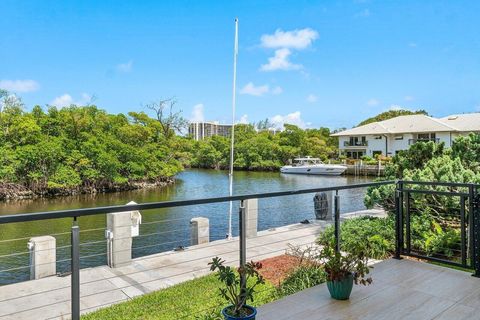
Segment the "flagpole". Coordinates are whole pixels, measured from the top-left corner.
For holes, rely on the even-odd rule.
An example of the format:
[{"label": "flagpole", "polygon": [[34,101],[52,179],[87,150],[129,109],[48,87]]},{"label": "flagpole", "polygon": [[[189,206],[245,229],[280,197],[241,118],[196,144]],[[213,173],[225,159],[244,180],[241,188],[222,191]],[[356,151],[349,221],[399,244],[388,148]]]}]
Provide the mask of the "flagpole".
[{"label": "flagpole", "polygon": [[[232,116],[231,139],[230,159],[229,176],[229,195],[232,196],[233,194],[233,176],[234,154],[234,136],[235,120],[236,98],[236,76],[237,66],[238,44],[238,18],[235,18],[235,37],[234,52],[233,75],[233,84],[232,107]],[[232,221],[233,203],[234,202],[230,201],[229,206],[229,212],[228,231],[227,238],[232,240]]]}]

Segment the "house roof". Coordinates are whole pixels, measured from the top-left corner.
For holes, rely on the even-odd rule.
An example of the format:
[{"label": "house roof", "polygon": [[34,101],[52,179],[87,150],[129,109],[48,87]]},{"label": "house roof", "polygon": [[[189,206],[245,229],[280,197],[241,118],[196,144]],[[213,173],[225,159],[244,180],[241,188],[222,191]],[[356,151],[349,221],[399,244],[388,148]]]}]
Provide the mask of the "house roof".
[{"label": "house roof", "polygon": [[462,132],[480,131],[480,113],[471,113],[467,114],[460,114],[452,115],[438,119],[448,125],[456,128],[456,130]]},{"label": "house roof", "polygon": [[[439,132],[462,131],[464,130],[459,130],[448,122],[441,119],[438,119],[424,115],[405,115],[378,122],[368,124],[340,132],[331,135],[334,136],[344,136],[365,135],[388,134],[416,133],[427,132]],[[480,130],[480,121],[476,124],[477,130]]]}]

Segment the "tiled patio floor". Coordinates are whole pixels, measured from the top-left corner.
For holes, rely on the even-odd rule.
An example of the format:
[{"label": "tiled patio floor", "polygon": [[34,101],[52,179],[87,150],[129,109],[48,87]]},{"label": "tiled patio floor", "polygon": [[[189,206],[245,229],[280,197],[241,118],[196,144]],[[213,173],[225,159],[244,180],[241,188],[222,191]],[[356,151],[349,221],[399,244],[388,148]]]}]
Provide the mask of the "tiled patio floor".
[{"label": "tiled patio floor", "polygon": [[259,308],[257,320],[273,319],[277,320],[288,319],[320,319],[324,320],[339,319],[386,319],[390,320],[401,319],[421,320],[426,319],[458,320],[467,319],[480,319],[480,279],[472,277],[470,273],[407,259],[399,260],[390,259],[376,264],[372,272],[373,284],[367,287],[361,286],[354,286],[350,301],[337,301],[330,298],[326,283],[263,306]]}]

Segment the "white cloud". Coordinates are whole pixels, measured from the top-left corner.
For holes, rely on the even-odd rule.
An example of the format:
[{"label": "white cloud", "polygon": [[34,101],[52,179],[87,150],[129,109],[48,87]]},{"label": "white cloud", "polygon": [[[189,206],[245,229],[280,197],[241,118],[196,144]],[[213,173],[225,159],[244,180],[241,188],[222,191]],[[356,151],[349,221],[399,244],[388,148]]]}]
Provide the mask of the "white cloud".
[{"label": "white cloud", "polygon": [[91,103],[93,97],[89,94],[85,93],[82,93],[80,98],[76,101],[70,94],[66,93],[62,95],[55,98],[50,104],[50,105],[55,106],[61,108],[66,107],[72,105],[81,105],[79,106],[86,105],[90,103]]},{"label": "white cloud", "polygon": [[276,115],[268,120],[273,124],[275,128],[282,129],[283,129],[284,125],[287,124],[291,124],[299,126],[301,128],[306,128],[307,124],[302,120],[300,111],[298,111],[285,115]]},{"label": "white cloud", "polygon": [[413,101],[415,98],[412,96],[406,96],[404,97],[405,101]]},{"label": "white cloud", "polygon": [[131,60],[125,63],[121,63],[116,66],[116,69],[118,72],[127,73],[131,72],[133,68],[133,61]]},{"label": "white cloud", "polygon": [[379,105],[380,102],[378,102],[380,101],[374,98],[372,98],[368,100],[367,103],[368,106],[375,106]]},{"label": "white cloud", "polygon": [[275,56],[268,58],[268,63],[260,66],[260,71],[291,70],[297,70],[302,69],[303,66],[299,64],[294,64],[288,60],[292,52],[288,48],[283,48],[275,51]]},{"label": "white cloud", "polygon": [[297,29],[289,31],[285,31],[278,29],[272,34],[265,34],[261,36],[261,46],[267,48],[276,49],[273,57],[268,58],[268,63],[261,65],[260,70],[263,71],[288,70],[300,70],[304,67],[300,64],[295,64],[289,61],[289,58],[292,53],[290,49],[295,50],[302,50],[311,46],[312,44],[319,36],[318,32],[310,28],[305,28],[303,29]]},{"label": "white cloud", "polygon": [[250,82],[244,86],[240,91],[240,94],[243,94],[255,96],[262,96],[265,94],[270,94],[277,95],[282,93],[283,89],[282,88],[278,86],[274,88],[270,89],[270,86],[267,84],[263,85],[255,86],[253,82]]},{"label": "white cloud", "polygon": [[269,92],[269,86],[267,85],[255,86],[252,81],[247,84],[240,90],[240,94],[244,94],[256,96],[261,96]]},{"label": "white cloud", "polygon": [[411,43],[408,43],[408,46],[413,48],[416,47],[417,47],[417,43],[413,42],[409,42]]},{"label": "white cloud", "polygon": [[249,115],[245,114],[243,115],[242,115],[238,123],[242,124],[246,124],[250,123],[248,121],[248,116]]},{"label": "white cloud", "polygon": [[38,90],[40,86],[39,85],[36,81],[32,80],[0,80],[0,88],[5,90],[19,93],[22,92],[30,92]]},{"label": "white cloud", "polygon": [[308,101],[306,102],[313,103],[315,102],[318,101],[318,97],[317,96],[313,94],[309,94],[306,99]]},{"label": "white cloud", "polygon": [[190,120],[193,122],[203,122],[204,120],[204,106],[201,102],[193,107],[193,109]]},{"label": "white cloud", "polygon": [[60,96],[55,98],[50,104],[54,106],[61,107],[69,106],[73,104],[73,99],[71,95],[67,94],[64,94]]},{"label": "white cloud", "polygon": [[283,91],[283,89],[279,86],[276,87],[271,90],[271,92],[272,94],[277,95],[282,93]]},{"label": "white cloud", "polygon": [[402,110],[406,110],[406,108],[402,107],[403,106],[393,104],[393,105],[390,106],[388,110],[397,111]]},{"label": "white cloud", "polygon": [[281,29],[277,29],[274,34],[265,34],[261,36],[261,45],[266,48],[293,48],[299,50],[305,49],[311,45],[318,37],[318,32],[310,28],[306,28],[302,29],[297,29],[290,31],[282,31]]},{"label": "white cloud", "polygon": [[355,16],[356,17],[369,17],[371,14],[369,9],[365,9],[361,11],[356,13]]}]

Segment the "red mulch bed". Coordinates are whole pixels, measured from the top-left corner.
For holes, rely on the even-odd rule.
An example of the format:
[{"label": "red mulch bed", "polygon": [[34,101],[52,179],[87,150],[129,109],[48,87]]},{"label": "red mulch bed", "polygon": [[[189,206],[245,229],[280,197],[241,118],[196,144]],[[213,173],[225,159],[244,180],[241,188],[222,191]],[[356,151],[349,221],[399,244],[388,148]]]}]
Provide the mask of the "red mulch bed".
[{"label": "red mulch bed", "polygon": [[259,261],[262,263],[262,267],[259,271],[262,276],[268,281],[273,284],[277,286],[284,280],[293,269],[299,265],[299,258],[289,255],[282,255],[266,259]]}]

